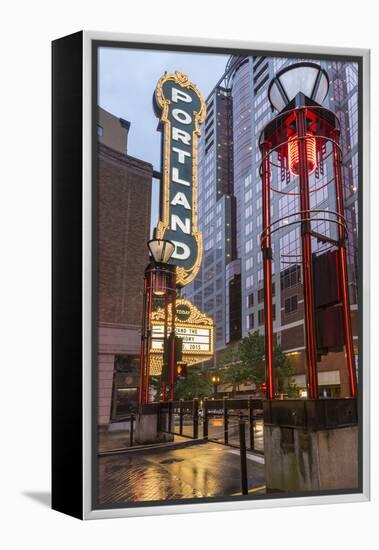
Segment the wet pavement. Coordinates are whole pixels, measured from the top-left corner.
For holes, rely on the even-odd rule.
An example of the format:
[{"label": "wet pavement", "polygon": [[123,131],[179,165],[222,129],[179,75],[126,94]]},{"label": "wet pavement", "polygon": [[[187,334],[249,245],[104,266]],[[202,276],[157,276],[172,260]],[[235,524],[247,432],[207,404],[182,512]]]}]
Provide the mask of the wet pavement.
[{"label": "wet pavement", "polygon": [[[99,504],[118,504],[126,502],[161,501],[179,499],[210,497],[222,497],[240,493],[240,461],[239,450],[215,443],[208,442],[185,448],[153,449],[142,452],[132,452],[111,456],[102,456],[98,457],[99,479],[98,492]],[[247,465],[249,490],[265,486],[263,458],[248,453]]]},{"label": "wet pavement", "polygon": [[[130,448],[130,434],[129,429],[121,429],[123,430],[105,431],[98,432],[98,452],[103,453],[123,448],[125,449]],[[208,432],[208,439],[223,442],[224,438],[224,431],[223,418],[221,417],[213,417],[209,419]],[[229,444],[239,446],[239,435],[238,418],[229,418],[228,435]],[[255,450],[263,452],[263,420],[258,418],[254,424],[254,438]],[[183,427],[183,435],[187,437],[193,437],[193,425],[192,418],[184,418]],[[174,419],[175,433],[179,435],[179,416],[174,414]],[[250,449],[250,438],[248,424],[246,422],[246,447]],[[203,424],[200,418],[199,427],[199,438],[203,433]]]}]

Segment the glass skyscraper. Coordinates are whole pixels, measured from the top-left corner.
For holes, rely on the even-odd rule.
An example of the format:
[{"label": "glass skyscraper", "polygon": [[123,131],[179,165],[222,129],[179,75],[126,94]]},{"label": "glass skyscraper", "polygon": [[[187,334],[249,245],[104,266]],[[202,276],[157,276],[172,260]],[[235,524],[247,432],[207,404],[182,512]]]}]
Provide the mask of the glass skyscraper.
[{"label": "glass skyscraper", "polygon": [[[262,188],[259,170],[261,159],[258,141],[262,129],[278,113],[273,113],[267,95],[269,83],[280,69],[302,60],[284,58],[232,56],[229,60],[224,73],[207,99],[207,117],[200,141],[199,160],[199,227],[203,234],[204,252],[202,267],[195,281],[183,290],[184,294],[215,320],[215,349],[219,351],[255,330],[264,332],[263,277],[260,238],[262,230]],[[349,231],[348,252],[350,296],[355,346],[357,351],[357,297],[358,137],[358,67],[355,63],[319,61],[312,60],[327,71],[330,81],[329,93],[323,105],[336,113],[340,122],[346,217]],[[301,267],[296,260],[300,245],[300,226],[283,226],[273,239],[274,262],[273,271],[274,332],[283,350],[290,356],[295,372],[295,380],[300,387],[305,387],[304,323]],[[339,395],[347,383],[341,354],[330,353],[320,358],[318,365],[320,386],[330,395]],[[334,210],[334,189],[328,185],[328,159],[317,177],[317,190],[311,196],[311,208]],[[296,195],[272,193],[271,215],[273,220],[286,216],[295,207]],[[272,185],[290,191],[296,187],[295,180],[280,181],[275,173]],[[320,223],[320,231],[333,237],[334,225],[325,221]],[[315,241],[314,249],[321,253],[325,243]]]}]

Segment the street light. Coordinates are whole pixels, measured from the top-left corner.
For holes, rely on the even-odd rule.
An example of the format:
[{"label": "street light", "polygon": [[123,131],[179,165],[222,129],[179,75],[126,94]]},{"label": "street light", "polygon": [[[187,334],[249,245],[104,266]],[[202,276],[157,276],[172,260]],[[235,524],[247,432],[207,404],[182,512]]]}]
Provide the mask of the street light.
[{"label": "street light", "polygon": [[218,375],[214,375],[212,376],[212,380],[214,387],[214,396],[216,396],[217,392],[217,387],[220,381],[220,377]]},{"label": "street light", "polygon": [[[175,333],[176,297],[176,267],[168,263],[175,249],[175,244],[168,240],[155,238],[146,243],[150,252],[150,262],[145,271],[144,286],[143,312],[141,338],[140,369],[139,396],[139,404],[143,405],[149,402],[150,357],[153,341],[152,313],[158,298],[163,304],[164,317],[163,350],[170,332],[170,341]],[[173,389],[175,378],[175,350],[171,345],[168,360],[168,369],[162,368],[162,387],[163,401],[166,397],[166,385],[170,387],[170,398],[173,399]],[[171,317],[170,327],[167,326]]]},{"label": "street light", "polygon": [[147,245],[152,257],[156,263],[168,263],[175,249],[174,243],[168,240],[160,239],[153,239],[148,241]]},{"label": "street light", "polygon": [[153,293],[157,296],[163,296],[165,293],[167,275],[166,271],[171,269],[171,267],[167,265],[175,249],[175,245],[171,241],[162,239],[151,239],[147,244],[151,257],[153,261],[152,266],[154,269],[154,276]]},{"label": "street light", "polygon": [[279,112],[283,110],[296,96],[299,92],[304,94],[308,98],[320,104],[324,101],[327,95],[329,87],[329,80],[326,71],[316,64],[309,62],[302,62],[293,64],[278,72],[271,82],[268,89],[268,98],[273,108]]},{"label": "street light", "polygon": [[[307,393],[311,399],[318,399],[316,321],[313,264],[316,253],[313,249],[315,240],[336,251],[337,263],[337,283],[341,297],[347,364],[352,398],[356,393],[355,366],[351,325],[347,269],[347,254],[346,250],[347,226],[344,212],[341,161],[341,150],[339,144],[339,121],[335,114],[321,105],[328,93],[329,79],[325,70],[315,63],[303,62],[293,64],[278,72],[269,85],[268,98],[272,107],[280,113],[264,127],[258,140],[261,151],[262,205],[263,230],[261,236],[261,245],[263,258],[266,374],[267,398],[272,400],[275,396],[273,342],[272,266],[273,256],[272,235],[289,226],[300,226],[301,250],[291,250],[292,263],[302,264],[304,296],[305,336],[308,382]],[[271,196],[274,192],[288,196],[294,205],[294,210],[277,219],[271,220]],[[335,210],[312,208],[312,194],[327,186],[334,187],[335,201]],[[328,163],[327,183],[323,185],[324,163]],[[288,183],[297,184],[287,190]]]}]

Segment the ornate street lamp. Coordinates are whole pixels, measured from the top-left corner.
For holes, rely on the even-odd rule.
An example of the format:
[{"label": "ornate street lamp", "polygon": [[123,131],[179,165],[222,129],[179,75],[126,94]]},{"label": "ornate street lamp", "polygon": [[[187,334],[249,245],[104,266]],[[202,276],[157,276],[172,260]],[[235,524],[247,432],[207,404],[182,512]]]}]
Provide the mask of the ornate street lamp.
[{"label": "ornate street lamp", "polygon": [[[275,394],[273,355],[272,262],[273,258],[272,235],[290,226],[300,227],[301,243],[298,253],[289,254],[286,263],[296,264],[296,269],[302,265],[302,278],[304,293],[304,311],[308,388],[308,396],[312,399],[318,399],[317,356],[313,263],[315,258],[315,243],[322,243],[323,250],[332,251],[336,258],[336,284],[338,296],[334,305],[342,305],[343,328],[351,396],[356,396],[356,382],[348,287],[346,244],[347,228],[344,211],[341,165],[341,152],[339,144],[339,123],[335,114],[321,105],[328,93],[329,81],[327,73],[317,63],[295,63],[279,72],[271,82],[268,91],[268,97],[273,109],[279,111],[278,115],[266,125],[260,136],[259,145],[261,150],[262,206],[263,229],[261,237],[263,260],[265,315],[265,340],[267,399],[273,399]],[[312,194],[329,186],[334,189],[336,209],[312,208]],[[271,196],[274,192],[287,197],[287,206],[284,217],[271,221]],[[296,185],[288,190],[287,186],[294,181]],[[326,164],[327,174],[323,173]],[[292,213],[289,204],[295,209]]]},{"label": "ornate street lamp", "polygon": [[148,241],[147,245],[153,259],[156,264],[161,264],[159,263],[167,264],[169,261],[175,249],[175,245],[171,241],[162,239],[153,239]]},{"label": "ornate street lamp", "polygon": [[214,393],[214,397],[216,397],[217,393],[218,385],[220,381],[220,376],[218,375],[212,375],[212,380]]},{"label": "ornate street lamp", "polygon": [[[142,327],[141,340],[140,367],[139,398],[140,405],[148,404],[149,398],[150,354],[153,343],[152,311],[158,300],[164,305],[164,316],[163,351],[169,335],[171,338],[175,333],[176,273],[175,266],[168,264],[176,246],[170,241],[162,239],[153,239],[147,243],[150,253],[150,262],[145,271]],[[167,383],[170,389],[170,398],[173,398],[173,389],[175,377],[175,364],[174,349],[173,345],[170,349],[169,366],[169,379],[163,381],[162,388],[163,400],[165,400],[166,392]],[[171,323],[169,328],[169,308],[171,312]]]}]

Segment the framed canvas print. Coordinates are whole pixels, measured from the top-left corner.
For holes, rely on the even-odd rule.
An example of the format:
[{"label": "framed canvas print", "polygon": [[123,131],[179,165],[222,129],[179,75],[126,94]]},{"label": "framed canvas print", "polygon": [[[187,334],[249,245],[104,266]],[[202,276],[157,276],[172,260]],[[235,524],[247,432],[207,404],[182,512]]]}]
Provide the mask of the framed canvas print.
[{"label": "framed canvas print", "polygon": [[98,32],[81,32],[53,41],[53,508],[81,519],[368,500],[369,488],[369,52],[365,50],[113,34]]}]

